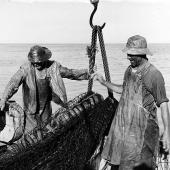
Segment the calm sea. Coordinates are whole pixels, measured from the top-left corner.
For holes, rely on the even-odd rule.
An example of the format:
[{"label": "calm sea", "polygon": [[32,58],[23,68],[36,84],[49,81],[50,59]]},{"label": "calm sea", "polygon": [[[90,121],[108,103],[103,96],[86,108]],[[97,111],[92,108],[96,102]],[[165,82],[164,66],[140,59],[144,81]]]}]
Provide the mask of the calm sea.
[{"label": "calm sea", "polygon": [[[10,79],[13,74],[18,70],[21,64],[27,61],[27,55],[30,48],[33,44],[0,44],[0,96],[1,96],[6,85]],[[77,69],[84,68],[88,68],[88,58],[86,54],[86,46],[89,44],[42,44],[49,48],[52,52],[52,60],[56,60],[66,67],[71,68]],[[120,51],[124,48],[124,44],[106,44],[106,50],[112,82],[122,84],[123,75],[125,70],[129,64],[125,54]],[[149,57],[150,62],[154,64],[162,73],[164,77],[167,93],[167,95],[170,99],[170,44],[149,44],[150,49],[154,55]],[[71,99],[83,92],[86,92],[87,90],[88,81],[76,81],[65,79],[64,80],[67,90],[68,98]],[[105,97],[107,96],[107,89],[99,84],[98,82],[94,82],[93,91],[97,92],[101,94]],[[101,53],[100,55],[100,48],[98,48],[98,52],[96,58],[97,70],[104,75]],[[21,90],[20,88],[18,93],[14,95],[13,99],[17,101],[18,103],[22,103]],[[115,95],[116,98],[119,99],[119,96]]]}]

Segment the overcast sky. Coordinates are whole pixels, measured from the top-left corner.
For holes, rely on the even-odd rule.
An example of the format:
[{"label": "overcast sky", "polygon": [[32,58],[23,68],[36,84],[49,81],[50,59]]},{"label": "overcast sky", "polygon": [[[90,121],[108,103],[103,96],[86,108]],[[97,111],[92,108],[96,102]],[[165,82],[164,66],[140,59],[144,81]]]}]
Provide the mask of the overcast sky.
[{"label": "overcast sky", "polygon": [[[89,43],[91,40],[91,28],[89,24],[89,18],[92,11],[93,7],[89,0],[0,0],[0,43]],[[99,2],[98,9],[94,17],[94,24],[100,25],[106,22],[106,25],[103,31],[105,43],[125,43],[128,37],[137,34],[139,34],[147,38],[149,43],[170,43],[170,0],[100,0]]]}]

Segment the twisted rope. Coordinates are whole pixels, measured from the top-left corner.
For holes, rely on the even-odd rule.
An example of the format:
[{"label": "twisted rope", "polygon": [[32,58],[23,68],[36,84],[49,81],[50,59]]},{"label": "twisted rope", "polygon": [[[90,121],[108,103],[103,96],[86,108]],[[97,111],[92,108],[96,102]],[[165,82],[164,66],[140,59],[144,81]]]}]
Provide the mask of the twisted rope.
[{"label": "twisted rope", "polygon": [[[106,53],[104,42],[103,37],[102,31],[102,27],[98,26],[97,25],[97,30],[99,39],[100,47],[102,56],[103,64],[105,75],[106,81],[111,82],[111,80],[109,70],[107,58]],[[113,94],[112,89],[111,91],[108,87],[108,92],[109,98],[110,96],[113,100]]]},{"label": "twisted rope", "polygon": [[[97,36],[97,26],[94,26],[92,32],[91,46],[89,46],[87,47],[87,51],[89,59],[89,72],[91,75],[94,71],[93,70],[95,63],[96,48]],[[90,77],[88,84],[88,93],[90,93],[92,91],[93,81]]]}]

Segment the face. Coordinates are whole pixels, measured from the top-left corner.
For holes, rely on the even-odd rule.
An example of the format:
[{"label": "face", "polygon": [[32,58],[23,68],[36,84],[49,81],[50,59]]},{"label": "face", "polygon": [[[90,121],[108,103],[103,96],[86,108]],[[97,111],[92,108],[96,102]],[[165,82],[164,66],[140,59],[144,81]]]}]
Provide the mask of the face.
[{"label": "face", "polygon": [[43,70],[45,67],[45,63],[47,62],[35,62],[31,64],[38,70]]},{"label": "face", "polygon": [[45,67],[46,62],[40,62],[39,59],[39,54],[38,56],[37,51],[34,51],[32,54],[33,58],[35,58],[35,62],[32,63],[33,66],[38,70],[43,70]]},{"label": "face", "polygon": [[127,58],[130,62],[132,68],[138,67],[142,62],[142,57],[138,56],[140,55],[135,55],[127,54]]}]

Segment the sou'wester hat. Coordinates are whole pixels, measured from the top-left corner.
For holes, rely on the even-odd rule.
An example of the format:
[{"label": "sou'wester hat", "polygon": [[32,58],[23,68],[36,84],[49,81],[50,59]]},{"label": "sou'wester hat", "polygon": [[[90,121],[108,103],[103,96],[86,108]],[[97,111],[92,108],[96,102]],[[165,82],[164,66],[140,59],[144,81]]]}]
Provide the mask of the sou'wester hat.
[{"label": "sou'wester hat", "polygon": [[147,47],[147,42],[145,38],[139,35],[135,35],[135,36],[130,37],[127,42],[126,45],[126,46],[122,51],[128,54],[135,55],[141,55],[145,54],[148,55],[152,55],[152,54],[148,48]]},{"label": "sou'wester hat", "polygon": [[28,60],[33,63],[36,62],[42,62],[47,61],[50,57],[51,59],[52,54],[50,50],[48,48],[37,45],[36,45],[32,47],[31,48],[28,54]]}]

